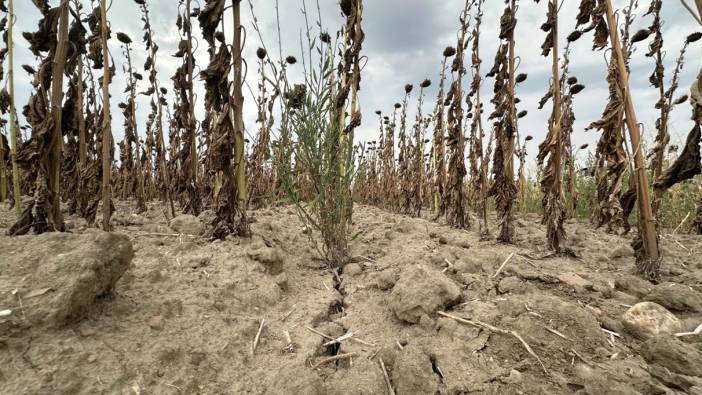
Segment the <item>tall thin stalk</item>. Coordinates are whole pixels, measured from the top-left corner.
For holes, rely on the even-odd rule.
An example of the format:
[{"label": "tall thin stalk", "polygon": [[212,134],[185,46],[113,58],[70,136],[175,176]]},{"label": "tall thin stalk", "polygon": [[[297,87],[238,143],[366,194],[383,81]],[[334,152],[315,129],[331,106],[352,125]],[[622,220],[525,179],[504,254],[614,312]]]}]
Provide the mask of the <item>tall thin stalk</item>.
[{"label": "tall thin stalk", "polygon": [[545,140],[540,146],[540,151],[538,157],[539,164],[543,166],[544,161],[548,156],[548,163],[544,169],[541,184],[543,195],[542,201],[544,212],[544,218],[547,228],[547,240],[549,248],[557,252],[561,252],[561,246],[565,238],[565,232],[563,226],[565,210],[562,198],[563,193],[562,184],[562,139],[561,86],[559,64],[558,37],[558,0],[550,0],[548,6],[548,15],[545,27],[550,28],[549,35],[542,47],[544,56],[548,56],[549,50],[552,54],[552,83],[553,110],[549,124],[549,132]]},{"label": "tall thin stalk", "polygon": [[237,208],[241,214],[240,235],[249,235],[248,224],[246,220],[247,196],[246,169],[244,151],[244,135],[243,106],[244,100],[242,92],[243,77],[242,76],[242,30],[240,12],[240,6],[241,0],[232,0],[234,31],[232,47],[233,65],[234,76],[233,81],[234,129],[235,171],[237,198]]},{"label": "tall thin stalk", "polygon": [[463,127],[463,78],[466,73],[464,65],[465,44],[469,26],[469,13],[474,1],[466,0],[463,10],[459,18],[460,24],[456,53],[452,66],[452,72],[456,73],[454,82],[449,93],[450,103],[447,117],[448,127],[448,137],[447,146],[449,151],[448,176],[445,193],[446,217],[448,224],[461,229],[470,227],[469,217],[466,207],[464,185],[464,179],[467,173],[465,163],[465,139]]},{"label": "tall thin stalk", "polygon": [[484,153],[483,142],[485,136],[482,118],[483,106],[481,95],[482,77],[481,73],[480,40],[483,15],[482,7],[485,0],[478,0],[472,36],[472,48],[471,65],[473,72],[473,77],[470,96],[474,97],[471,107],[472,111],[470,161],[471,159],[471,182],[473,193],[471,194],[479,215],[479,230],[481,237],[486,237],[490,234],[487,220],[487,203],[488,185],[487,162],[490,158]]},{"label": "tall thin stalk", "polygon": [[111,186],[110,182],[111,176],[112,148],[112,139],[109,86],[111,79],[110,62],[108,46],[108,33],[107,5],[106,0],[100,0],[100,11],[101,41],[103,65],[102,88],[102,187],[102,225],[104,231],[111,231],[110,219],[112,210],[111,195]]},{"label": "tall thin stalk", "polygon": [[69,5],[68,0],[62,0],[60,4],[60,11],[58,37],[58,41],[56,49],[56,53],[53,58],[52,75],[51,112],[53,117],[54,127],[50,142],[49,165],[49,180],[51,196],[52,214],[52,219],[56,230],[63,229],[63,222],[60,205],[61,201],[60,190],[60,180],[62,141],[62,108],[61,104],[63,96],[63,81],[66,58],[68,37],[68,23]]},{"label": "tall thin stalk", "polygon": [[10,137],[12,162],[13,190],[14,205],[17,219],[21,217],[22,212],[19,168],[17,162],[18,138],[19,131],[17,124],[17,117],[15,105],[14,62],[14,53],[13,28],[15,19],[13,3],[13,0],[9,0],[8,6],[9,12],[8,16],[9,18],[7,35],[8,57],[9,64],[8,67],[8,78],[10,94]]},{"label": "tall thin stalk", "polygon": [[647,278],[654,279],[659,278],[660,254],[658,243],[658,236],[653,215],[650,197],[649,185],[647,176],[639,126],[630,91],[629,78],[623,53],[619,40],[616,21],[612,7],[611,0],[604,0],[606,7],[606,15],[611,45],[617,62],[620,74],[619,85],[620,91],[623,92],[627,127],[629,131],[634,156],[637,187],[637,199],[639,207],[639,234],[635,243],[635,248],[637,256],[637,270]]},{"label": "tall thin stalk", "polygon": [[456,54],[456,49],[452,47],[448,47],[444,49],[441,65],[439,88],[434,114],[434,131],[432,147],[433,190],[433,207],[437,218],[443,214],[445,208],[442,204],[442,198],[445,190],[446,180],[446,166],[445,159],[446,155],[445,136],[446,132],[444,105],[445,95],[445,86],[447,65],[448,59]]},{"label": "tall thin stalk", "polygon": [[517,122],[515,90],[516,81],[515,74],[516,67],[514,31],[517,23],[516,14],[517,9],[516,0],[510,0],[501,19],[501,29],[499,38],[503,41],[495,58],[495,63],[487,76],[496,76],[494,88],[495,95],[492,101],[496,108],[490,118],[495,120],[495,150],[493,160],[493,174],[494,180],[489,195],[495,197],[496,208],[500,230],[497,240],[507,243],[512,243],[514,235],[513,214],[513,206],[518,194],[518,190],[514,180],[514,164],[515,140],[517,136]]}]

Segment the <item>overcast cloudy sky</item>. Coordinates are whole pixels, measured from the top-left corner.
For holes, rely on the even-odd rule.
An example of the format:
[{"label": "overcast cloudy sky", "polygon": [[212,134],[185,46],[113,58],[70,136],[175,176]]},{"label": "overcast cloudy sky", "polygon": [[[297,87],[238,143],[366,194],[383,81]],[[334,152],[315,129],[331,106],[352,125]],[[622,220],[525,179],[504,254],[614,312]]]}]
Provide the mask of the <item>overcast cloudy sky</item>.
[{"label": "overcast cloudy sky", "polygon": [[[364,121],[357,134],[359,140],[375,140],[378,128],[374,110],[390,111],[394,102],[400,101],[405,83],[417,84],[427,77],[433,81],[424,111],[431,111],[436,93],[442,51],[447,45],[455,46],[459,15],[465,0],[366,0],[363,23],[366,37],[362,53],[369,58],[363,76],[361,99]],[[518,86],[517,93],[522,101],[518,108],[529,112],[520,122],[521,136],[532,134],[535,138],[529,148],[530,158],[534,157],[538,144],[546,134],[546,123],[550,109],[538,110],[538,101],[548,88],[550,76],[550,60],[540,56],[544,34],[539,28],[545,19],[546,3],[522,0],[518,13],[517,40],[517,54],[521,60],[519,72],[529,73],[528,81]],[[595,143],[598,132],[584,132],[585,125],[599,118],[607,99],[605,52],[591,53],[591,34],[574,43],[570,71],[588,88],[575,99],[576,118],[574,144]],[[176,52],[180,38],[174,22],[178,13],[177,0],[147,0],[150,7],[155,39],[161,49],[156,63],[161,82],[171,90],[171,79],[180,60],[170,56]],[[638,115],[648,137],[654,136],[656,90],[647,82],[653,68],[652,60],[644,56],[647,48],[644,42],[633,55],[631,83]],[[664,34],[666,57],[666,84],[686,35],[701,29],[677,0],[664,1]],[[283,36],[282,41],[283,53],[300,57],[300,36],[304,30],[303,1],[307,3],[312,19],[317,17],[317,0],[281,0],[279,7]],[[126,32],[135,41],[133,59],[140,69],[145,59],[145,50],[141,42],[142,28],[139,7],[131,0],[112,0],[112,7],[109,11],[113,32]],[[505,3],[497,0],[487,0],[481,43],[481,55],[484,61],[483,73],[490,67],[498,44],[499,19]],[[275,0],[251,0],[266,46],[277,54],[277,44]],[[244,55],[249,65],[248,81],[255,90],[256,49],[261,43],[253,29],[251,9],[248,0],[242,3],[242,21],[248,32]],[[29,0],[15,1],[18,32],[35,30],[40,14]],[[685,104],[675,111],[671,120],[672,143],[682,143],[691,126],[689,105]],[[344,23],[336,0],[319,0],[322,22],[326,31],[335,32]],[[700,67],[700,41],[691,47],[682,77],[679,94],[686,93]],[[112,86],[113,129],[117,140],[121,140],[123,118],[117,107],[124,89],[124,79],[119,74]],[[573,29],[579,0],[565,0],[559,16],[563,38]],[[19,68],[16,77],[18,107],[26,103],[30,92],[29,77]],[[16,34],[16,64],[36,64],[35,60],[23,38]],[[248,133],[253,134],[256,129],[254,101],[246,89],[245,119]],[[649,5],[649,0],[640,0],[633,32],[650,24],[650,17],[642,17]],[[199,47],[196,55],[199,67],[206,67],[206,45],[200,37],[200,29],[194,19],[194,31],[199,41]],[[144,134],[144,123],[148,110],[148,100],[141,95],[138,112],[140,133]],[[122,54],[114,35],[109,47],[121,74]],[[197,113],[203,114],[203,91],[198,85]],[[487,80],[483,87],[483,97],[490,98],[493,80]],[[231,37],[231,17],[227,14],[225,26],[227,37]],[[630,0],[614,0],[615,7],[623,7]],[[144,81],[139,90],[145,90],[148,82]],[[293,72],[293,80],[300,77]],[[52,7],[58,0],[51,0]]]}]

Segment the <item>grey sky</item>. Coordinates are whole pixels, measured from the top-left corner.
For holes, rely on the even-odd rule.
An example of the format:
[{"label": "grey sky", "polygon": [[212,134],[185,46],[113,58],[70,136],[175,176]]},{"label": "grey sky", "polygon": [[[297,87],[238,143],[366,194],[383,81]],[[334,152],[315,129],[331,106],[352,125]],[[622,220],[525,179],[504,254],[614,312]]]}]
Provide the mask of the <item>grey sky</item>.
[{"label": "grey sky", "polygon": [[[378,127],[375,110],[390,111],[393,103],[400,101],[405,83],[417,84],[425,78],[431,79],[433,84],[427,91],[424,112],[431,111],[435,101],[442,51],[447,45],[455,46],[459,15],[465,0],[366,0],[363,24],[367,36],[362,53],[369,58],[364,71],[360,98],[365,120],[357,133],[358,140],[376,140]],[[540,56],[544,33],[538,28],[545,20],[546,2],[536,3],[530,0],[522,0],[518,13],[517,40],[517,54],[521,59],[519,72],[528,73],[529,79],[517,87],[517,95],[522,99],[518,109],[528,111],[528,115],[519,121],[522,136],[530,134],[536,138],[529,145],[530,162],[546,133],[546,124],[550,109],[538,110],[538,101],[548,88],[550,76],[550,60]],[[591,34],[574,43],[570,71],[588,88],[575,99],[576,121],[573,144],[594,143],[599,133],[583,131],[586,125],[599,118],[607,98],[605,52],[591,52]],[[178,12],[176,0],[149,0],[153,28],[160,51],[156,62],[161,84],[171,90],[171,79],[180,60],[172,57],[180,39],[174,23]],[[644,43],[639,46],[632,59],[632,90],[637,111],[647,137],[651,138],[654,134],[656,91],[647,81],[654,67],[652,60],[644,56],[647,49]],[[675,59],[687,35],[700,29],[678,1],[664,1],[664,47],[666,51],[666,85],[669,81]],[[135,41],[133,59],[138,68],[142,67],[145,57],[139,7],[131,0],[114,0],[109,15],[113,32],[123,31]],[[300,36],[304,31],[304,18],[301,11],[303,0],[280,0],[283,54],[300,57]],[[498,44],[497,37],[504,1],[487,0],[481,43],[484,73],[490,68]],[[19,32],[34,30],[40,15],[29,0],[15,1],[15,10],[18,17],[16,28],[16,65],[37,63]],[[272,52],[277,53],[275,0],[251,0],[266,44]],[[116,105],[123,99],[124,79],[121,75],[122,54],[117,40],[110,41],[110,50],[118,65],[118,75],[111,88],[112,96],[113,129],[117,140],[121,139],[123,118]],[[249,65],[248,82],[255,90],[256,64],[255,52],[260,42],[252,27],[251,12],[248,1],[242,2],[242,23],[246,26],[248,34],[244,55]],[[674,143],[682,143],[691,126],[689,104],[683,104],[674,112],[670,122]],[[678,94],[686,93],[700,67],[700,42],[692,45],[689,51]],[[336,0],[319,0],[323,24],[329,32],[336,32],[343,22]],[[565,0],[559,15],[563,39],[573,29],[579,0]],[[29,79],[24,71],[18,68],[16,78],[18,108],[26,103],[30,92]],[[246,88],[245,119],[248,133],[255,134],[255,102]],[[642,17],[649,4],[649,0],[641,0],[633,31],[650,25],[650,17]],[[194,31],[200,44],[196,55],[199,67],[206,67],[205,43],[200,37],[199,24],[194,20]],[[147,97],[139,96],[139,132],[143,135],[148,106]],[[202,115],[204,91],[198,83],[196,110]],[[305,0],[313,22],[317,14],[316,0]],[[484,82],[482,93],[486,99],[491,96],[493,80],[489,79]],[[225,18],[226,37],[231,37],[231,19],[229,12]],[[614,0],[615,7],[623,7],[629,0]],[[302,67],[298,64],[292,74],[293,83]],[[146,91],[148,81],[143,81],[138,89]],[[413,114],[416,103],[409,106]],[[315,25],[314,34],[319,33]]]}]

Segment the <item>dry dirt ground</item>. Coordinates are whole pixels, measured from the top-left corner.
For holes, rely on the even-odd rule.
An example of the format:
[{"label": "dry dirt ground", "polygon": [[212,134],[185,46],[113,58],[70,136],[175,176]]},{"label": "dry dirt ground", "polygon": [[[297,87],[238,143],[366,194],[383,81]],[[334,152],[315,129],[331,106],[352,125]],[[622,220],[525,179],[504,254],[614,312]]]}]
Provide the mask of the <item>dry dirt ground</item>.
[{"label": "dry dirt ground", "polygon": [[[0,330],[0,394],[383,394],[548,393],[627,394],[702,393],[702,336],[657,336],[647,341],[634,337],[622,327],[621,316],[632,306],[646,299],[665,305],[679,320],[679,332],[693,331],[702,321],[702,237],[670,234],[662,239],[664,284],[655,286],[632,275],[634,258],[629,238],[594,230],[587,224],[568,222],[569,245],[578,257],[547,257],[545,233],[536,216],[519,217],[515,246],[480,240],[476,231],[456,230],[430,220],[405,217],[366,206],[356,206],[351,247],[352,262],[336,273],[320,260],[294,210],[286,206],[252,212],[252,238],[211,242],[197,235],[208,220],[206,212],[198,222],[168,223],[163,205],[153,204],[144,215],[133,214],[132,205],[118,203],[114,224],[131,241],[135,256],[111,294],[96,301],[85,317],[58,328],[26,325],[20,330]],[[0,211],[0,271],[12,272],[13,256],[52,254],[52,247],[12,247],[31,245],[38,236],[6,237],[14,215],[4,206]],[[30,315],[46,291],[25,289],[21,278],[0,275],[0,295],[36,296],[21,306],[0,306]],[[78,218],[67,217],[70,233],[97,233]]]}]

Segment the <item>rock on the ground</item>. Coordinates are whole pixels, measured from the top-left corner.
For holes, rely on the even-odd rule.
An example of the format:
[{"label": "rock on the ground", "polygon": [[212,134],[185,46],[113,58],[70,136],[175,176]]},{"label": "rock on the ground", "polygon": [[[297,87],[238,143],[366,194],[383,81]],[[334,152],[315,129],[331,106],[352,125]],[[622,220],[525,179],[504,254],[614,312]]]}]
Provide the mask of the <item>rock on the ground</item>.
[{"label": "rock on the ground", "polygon": [[138,214],[122,212],[116,212],[111,218],[112,222],[118,225],[124,226],[137,225],[142,225],[146,222],[144,218]]},{"label": "rock on the ground", "polygon": [[309,368],[303,367],[294,367],[289,369],[281,369],[274,375],[272,375],[272,381],[269,385],[266,393],[279,393],[298,394],[321,395],[326,393],[323,382],[319,375]]},{"label": "rock on the ground", "polygon": [[182,234],[193,235],[201,235],[205,233],[205,225],[196,217],[192,215],[186,214],[181,215],[177,216],[170,221],[169,225],[173,230]]},{"label": "rock on the ground", "polygon": [[623,291],[630,294],[635,296],[641,298],[648,294],[652,290],[653,286],[650,282],[640,277],[628,274],[620,277],[615,280],[615,288],[620,291]]},{"label": "rock on the ground", "polygon": [[693,290],[690,286],[668,282],[656,285],[653,289],[644,299],[661,305],[672,311],[683,312],[691,312],[698,313],[702,312],[702,293]]},{"label": "rock on the ground", "polygon": [[0,292],[0,305],[16,311],[22,311],[27,320],[16,320],[15,324],[58,327],[83,318],[96,299],[110,293],[129,266],[134,256],[132,244],[126,235],[112,233],[93,232],[79,235],[64,233],[47,233],[36,236],[26,236],[9,239],[0,239],[0,251],[3,251],[3,257],[0,261],[0,284],[13,292]]},{"label": "rock on the ground", "polygon": [[587,290],[593,289],[593,283],[590,281],[580,276],[579,274],[571,272],[562,273],[556,276],[562,282],[578,290],[589,289]]},{"label": "rock on the ground", "polygon": [[669,335],[651,338],[644,344],[643,351],[643,356],[649,364],[658,364],[674,372],[689,376],[702,376],[702,350],[694,345],[687,344],[675,337]]},{"label": "rock on the ground", "polygon": [[216,215],[214,211],[209,209],[201,212],[197,217],[203,224],[211,224],[215,221]]},{"label": "rock on the ground", "polygon": [[284,264],[283,252],[278,248],[271,248],[264,245],[261,245],[247,253],[250,258],[262,264],[265,268],[266,273],[273,275],[277,275],[283,272]]},{"label": "rock on the ground", "polygon": [[395,390],[397,394],[421,394],[434,395],[438,390],[438,377],[433,371],[431,359],[421,350],[413,346],[409,346],[399,353],[395,361],[392,371],[392,381],[395,386]]},{"label": "rock on the ground", "polygon": [[621,320],[624,329],[632,335],[640,339],[644,340],[664,334],[669,334],[674,333],[680,329],[680,320],[661,305],[651,302],[642,302],[635,305],[625,312]]},{"label": "rock on the ground", "polygon": [[439,272],[427,270],[417,265],[408,267],[404,270],[390,295],[389,306],[398,319],[411,323],[418,323],[423,315],[430,315],[435,313],[437,309],[442,308],[459,300],[461,295],[459,287]]}]

